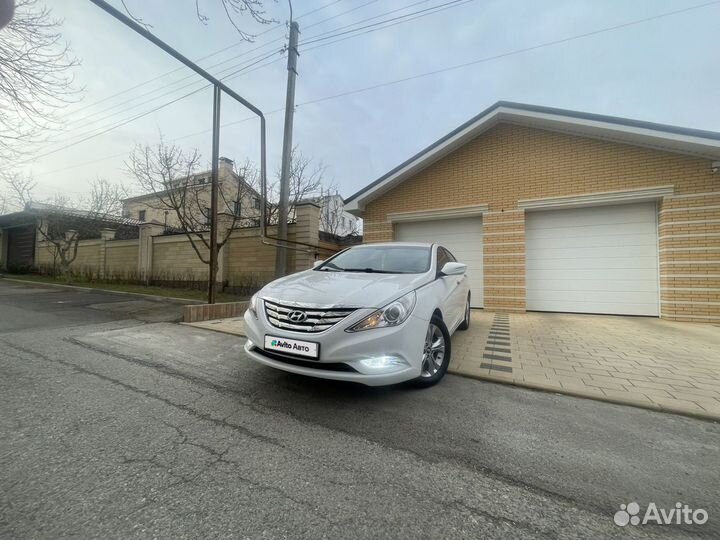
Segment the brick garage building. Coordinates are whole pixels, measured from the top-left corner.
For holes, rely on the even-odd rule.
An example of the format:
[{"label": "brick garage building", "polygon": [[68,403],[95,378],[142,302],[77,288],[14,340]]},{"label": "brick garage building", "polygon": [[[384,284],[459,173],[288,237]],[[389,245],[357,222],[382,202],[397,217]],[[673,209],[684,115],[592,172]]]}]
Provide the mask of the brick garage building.
[{"label": "brick garage building", "polygon": [[469,265],[474,307],[505,311],[549,311],[659,316],[668,319],[718,323],[720,316],[720,133],[695,130],[610,117],[500,101],[349,198],[345,209],[364,218],[365,242],[400,240],[441,242]]}]

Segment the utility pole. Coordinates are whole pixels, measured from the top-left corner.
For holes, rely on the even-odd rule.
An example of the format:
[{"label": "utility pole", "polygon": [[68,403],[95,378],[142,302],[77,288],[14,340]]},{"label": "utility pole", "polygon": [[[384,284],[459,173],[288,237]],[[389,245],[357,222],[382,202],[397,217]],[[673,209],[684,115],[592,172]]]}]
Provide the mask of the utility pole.
[{"label": "utility pole", "polygon": [[[280,196],[278,212],[278,227],[277,238],[282,241],[287,239],[287,229],[289,198],[289,179],[291,167],[292,143],[292,137],[295,101],[295,82],[297,74],[297,68],[299,25],[291,19],[289,41],[287,69],[288,73],[286,99],[280,187]],[[284,245],[277,247],[275,271],[277,277],[281,277],[287,274],[287,251]]]},{"label": "utility pole", "polygon": [[221,88],[214,84],[213,101],[212,155],[211,192],[210,225],[210,258],[208,288],[208,304],[214,304],[216,300],[216,283],[218,267],[218,250],[217,246],[218,222],[218,194],[219,172],[219,147],[220,125],[220,110]]}]

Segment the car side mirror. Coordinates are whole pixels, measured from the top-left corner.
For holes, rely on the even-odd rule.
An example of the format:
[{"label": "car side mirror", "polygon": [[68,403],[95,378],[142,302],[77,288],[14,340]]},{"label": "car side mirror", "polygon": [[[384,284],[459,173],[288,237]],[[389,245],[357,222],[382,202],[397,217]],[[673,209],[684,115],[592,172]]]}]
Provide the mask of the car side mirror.
[{"label": "car side mirror", "polygon": [[323,260],[317,260],[313,262],[312,267],[312,268],[316,268],[320,265],[326,261]]},{"label": "car side mirror", "polygon": [[441,274],[446,275],[464,275],[467,270],[467,265],[462,263],[454,262],[448,262],[443,266],[441,270]]}]

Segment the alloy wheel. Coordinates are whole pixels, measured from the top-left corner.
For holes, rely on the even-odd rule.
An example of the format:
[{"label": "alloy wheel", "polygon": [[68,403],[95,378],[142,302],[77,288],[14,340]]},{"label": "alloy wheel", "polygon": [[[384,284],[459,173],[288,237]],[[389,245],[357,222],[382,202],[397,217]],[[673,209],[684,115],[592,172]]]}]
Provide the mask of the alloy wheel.
[{"label": "alloy wheel", "polygon": [[427,378],[433,377],[441,368],[445,358],[445,340],[442,332],[438,326],[430,322],[426,335],[423,353],[423,362],[421,376]]}]

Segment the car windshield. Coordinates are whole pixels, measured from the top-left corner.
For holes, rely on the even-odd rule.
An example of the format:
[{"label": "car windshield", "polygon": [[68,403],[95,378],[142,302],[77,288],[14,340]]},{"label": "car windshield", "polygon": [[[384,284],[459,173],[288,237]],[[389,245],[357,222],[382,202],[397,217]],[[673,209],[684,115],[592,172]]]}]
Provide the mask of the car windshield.
[{"label": "car windshield", "polygon": [[339,254],[321,265],[316,269],[319,271],[385,273],[392,274],[404,274],[423,273],[428,271],[430,267],[430,248],[421,246],[364,246],[350,249]]}]

